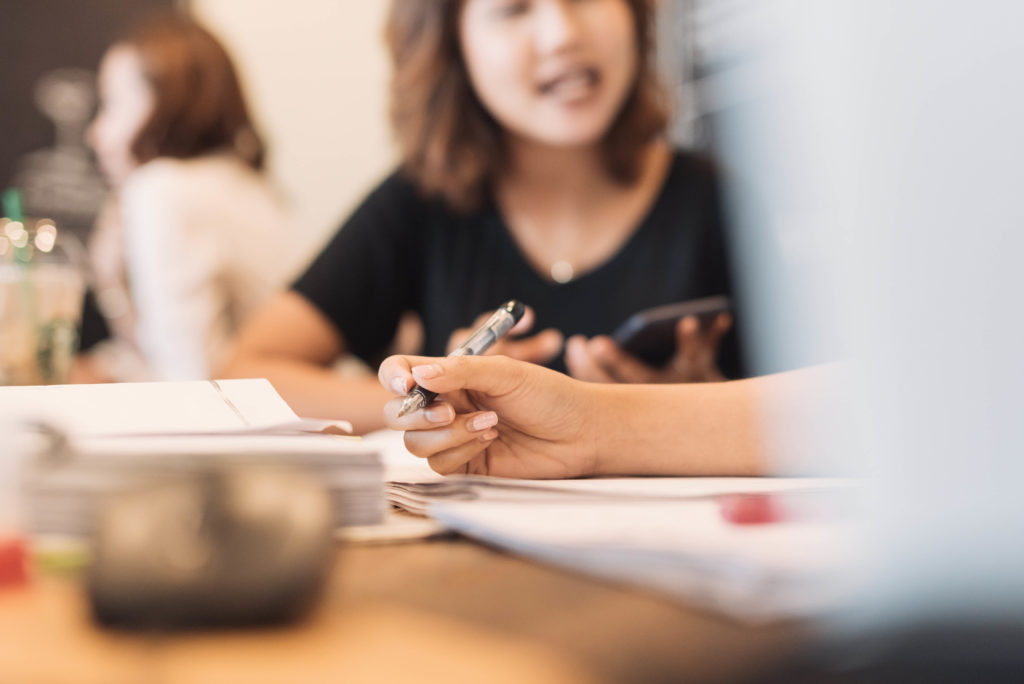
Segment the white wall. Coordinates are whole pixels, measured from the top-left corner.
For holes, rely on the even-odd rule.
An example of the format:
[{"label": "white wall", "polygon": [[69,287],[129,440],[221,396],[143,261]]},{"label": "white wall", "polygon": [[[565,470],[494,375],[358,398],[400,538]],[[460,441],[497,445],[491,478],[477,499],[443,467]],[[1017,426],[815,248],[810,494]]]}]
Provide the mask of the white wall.
[{"label": "white wall", "polygon": [[190,0],[191,12],[226,43],[240,70],[248,98],[270,149],[269,173],[289,198],[298,218],[299,240],[303,249],[314,249],[395,162],[386,115],[389,67],[382,36],[388,0]]}]

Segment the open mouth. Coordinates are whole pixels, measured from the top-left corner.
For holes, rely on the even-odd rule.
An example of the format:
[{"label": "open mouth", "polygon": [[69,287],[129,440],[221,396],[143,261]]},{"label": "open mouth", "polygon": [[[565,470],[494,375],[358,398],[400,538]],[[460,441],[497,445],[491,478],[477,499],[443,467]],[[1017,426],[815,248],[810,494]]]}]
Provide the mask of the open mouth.
[{"label": "open mouth", "polygon": [[543,95],[555,96],[561,99],[577,99],[588,95],[595,90],[600,82],[600,73],[596,68],[588,67],[583,67],[565,71],[553,78],[540,83],[537,90]]}]

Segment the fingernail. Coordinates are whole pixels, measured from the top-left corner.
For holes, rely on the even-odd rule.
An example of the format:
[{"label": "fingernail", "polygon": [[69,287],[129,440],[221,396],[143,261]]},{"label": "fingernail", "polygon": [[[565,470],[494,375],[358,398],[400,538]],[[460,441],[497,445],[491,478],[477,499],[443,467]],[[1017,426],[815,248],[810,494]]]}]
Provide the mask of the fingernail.
[{"label": "fingernail", "polygon": [[416,377],[424,379],[431,379],[439,377],[443,374],[443,370],[439,364],[429,364],[417,366],[412,368],[412,372]]},{"label": "fingernail", "polygon": [[392,380],[392,385],[395,392],[400,395],[408,394],[408,379],[404,377],[397,377]]},{"label": "fingernail", "polygon": [[491,429],[486,432],[479,435],[478,439],[482,442],[487,442],[497,438],[499,434],[497,430]]},{"label": "fingernail", "polygon": [[469,421],[469,429],[472,431],[483,431],[496,425],[498,421],[498,417],[496,413],[492,412],[488,412],[476,416]]},{"label": "fingernail", "polygon": [[448,423],[452,421],[454,417],[453,409],[448,405],[441,405],[428,408],[425,412],[426,417],[430,422],[442,424]]}]

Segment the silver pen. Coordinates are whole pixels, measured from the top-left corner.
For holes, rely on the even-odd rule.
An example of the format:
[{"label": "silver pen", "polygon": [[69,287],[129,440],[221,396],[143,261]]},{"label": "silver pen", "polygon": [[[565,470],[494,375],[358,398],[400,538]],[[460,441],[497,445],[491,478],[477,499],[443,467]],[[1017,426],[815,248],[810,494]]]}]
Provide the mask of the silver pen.
[{"label": "silver pen", "polygon": [[[469,338],[449,354],[450,357],[481,354],[507,333],[523,316],[525,309],[524,305],[517,300],[510,300],[495,311],[485,323],[471,334]],[[425,407],[437,397],[436,393],[416,385],[408,394],[397,416],[401,417],[415,410]]]}]

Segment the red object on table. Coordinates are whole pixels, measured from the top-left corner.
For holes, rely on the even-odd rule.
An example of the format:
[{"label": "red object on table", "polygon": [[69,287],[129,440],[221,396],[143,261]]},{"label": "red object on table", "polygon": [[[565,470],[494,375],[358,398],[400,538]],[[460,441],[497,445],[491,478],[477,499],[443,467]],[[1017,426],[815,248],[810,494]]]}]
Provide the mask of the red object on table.
[{"label": "red object on table", "polygon": [[0,539],[0,587],[22,585],[26,584],[29,580],[28,564],[29,556],[28,545],[25,539],[17,537],[5,537]]},{"label": "red object on table", "polygon": [[719,498],[720,510],[724,519],[731,523],[742,525],[767,524],[782,521],[785,517],[784,512],[777,496],[770,494],[753,493],[749,494],[740,494],[724,495]]}]

